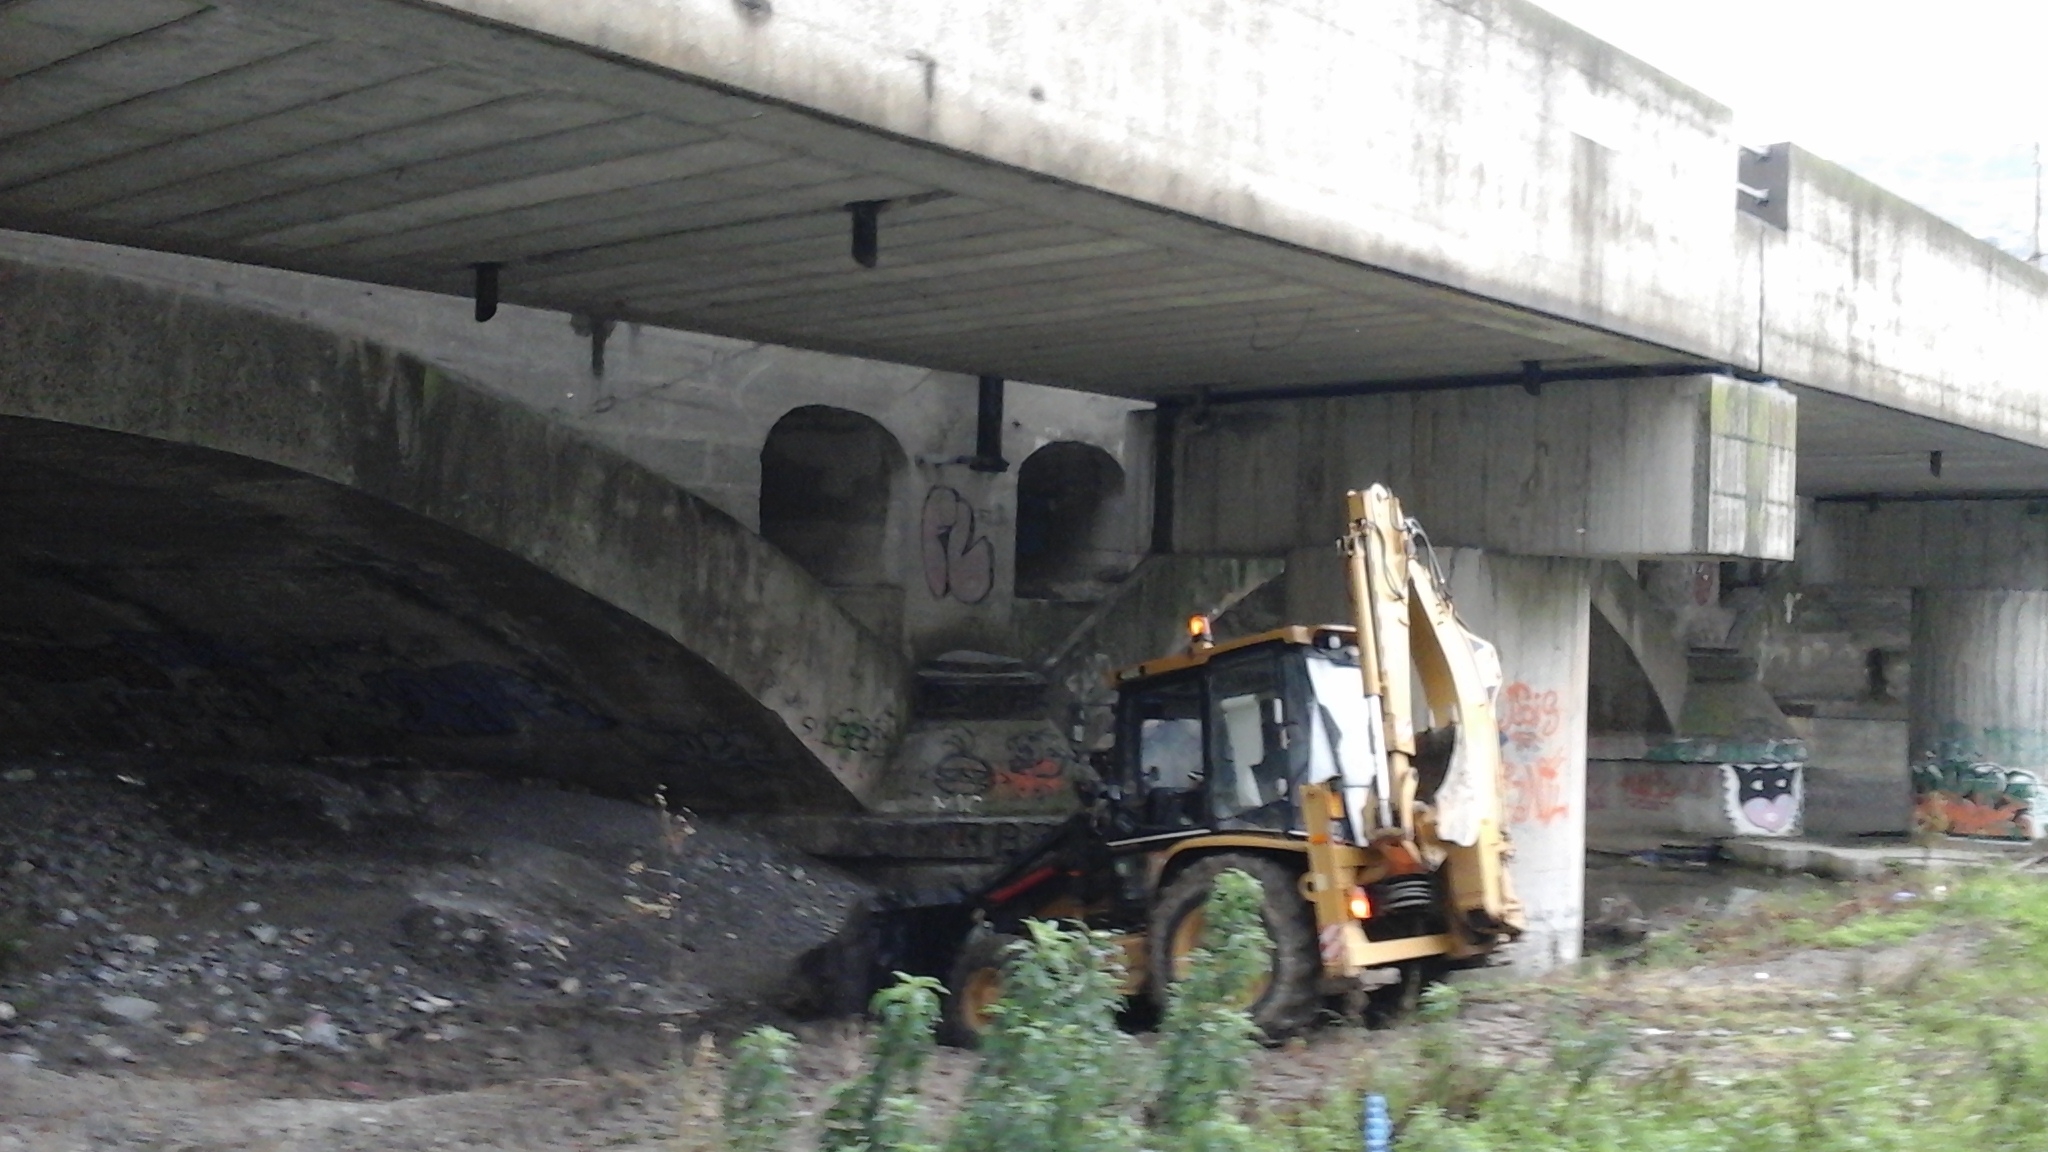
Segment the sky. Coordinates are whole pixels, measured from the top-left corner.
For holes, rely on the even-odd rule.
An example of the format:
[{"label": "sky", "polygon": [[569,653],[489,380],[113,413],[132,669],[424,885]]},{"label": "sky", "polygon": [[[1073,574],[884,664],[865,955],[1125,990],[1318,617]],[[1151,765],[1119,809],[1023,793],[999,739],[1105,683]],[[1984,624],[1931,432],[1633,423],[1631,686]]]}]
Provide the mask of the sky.
[{"label": "sky", "polygon": [[1541,0],[1540,6],[1733,108],[1739,140],[1759,145],[1787,139],[1834,160],[2024,258],[2031,252],[2035,227],[2036,143],[2048,144],[2048,0]]}]

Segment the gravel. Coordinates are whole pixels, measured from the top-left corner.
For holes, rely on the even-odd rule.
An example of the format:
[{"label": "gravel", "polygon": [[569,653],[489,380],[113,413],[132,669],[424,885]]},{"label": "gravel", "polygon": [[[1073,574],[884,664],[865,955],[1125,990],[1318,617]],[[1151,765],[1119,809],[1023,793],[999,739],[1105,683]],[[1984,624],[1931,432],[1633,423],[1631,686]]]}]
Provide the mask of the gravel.
[{"label": "gravel", "polygon": [[697,1030],[773,1016],[798,955],[830,939],[870,894],[838,871],[757,836],[623,802],[472,777],[356,768],[308,782],[303,765],[276,769],[289,787],[271,792],[261,765],[227,769],[57,762],[0,769],[0,941],[18,940],[11,965],[0,971],[0,1051],[13,1067],[81,1068],[158,1075],[224,1075],[275,1091],[329,1093],[353,1083],[384,1093],[455,1090],[592,1069],[657,1069]]}]

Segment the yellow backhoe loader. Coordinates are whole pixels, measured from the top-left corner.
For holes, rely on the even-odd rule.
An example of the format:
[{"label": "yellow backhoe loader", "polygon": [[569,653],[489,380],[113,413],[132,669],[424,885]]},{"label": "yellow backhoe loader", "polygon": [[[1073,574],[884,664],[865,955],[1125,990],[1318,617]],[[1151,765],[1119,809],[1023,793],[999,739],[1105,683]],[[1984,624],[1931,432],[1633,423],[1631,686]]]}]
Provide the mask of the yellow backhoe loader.
[{"label": "yellow backhoe loader", "polygon": [[981,888],[971,901],[974,925],[952,965],[944,1031],[956,1043],[973,1044],[1001,991],[1008,948],[1028,918],[1075,922],[1116,933],[1127,960],[1126,994],[1161,1000],[1200,941],[1205,901],[1217,874],[1238,868],[1258,879],[1264,892],[1263,918],[1274,943],[1271,969],[1247,1009],[1266,1036],[1277,1038],[1307,1027],[1326,1003],[1349,992],[1412,993],[1428,969],[1475,962],[1519,934],[1524,920],[1507,875],[1502,773],[1493,699],[1501,678],[1495,651],[1458,621],[1422,533],[1384,486],[1347,497],[1348,529],[1342,542],[1353,618],[1349,625],[1291,626],[1223,642],[1213,641],[1206,618],[1192,618],[1188,650],[1116,672],[1115,741],[1093,757],[1100,780],[1088,807]]}]

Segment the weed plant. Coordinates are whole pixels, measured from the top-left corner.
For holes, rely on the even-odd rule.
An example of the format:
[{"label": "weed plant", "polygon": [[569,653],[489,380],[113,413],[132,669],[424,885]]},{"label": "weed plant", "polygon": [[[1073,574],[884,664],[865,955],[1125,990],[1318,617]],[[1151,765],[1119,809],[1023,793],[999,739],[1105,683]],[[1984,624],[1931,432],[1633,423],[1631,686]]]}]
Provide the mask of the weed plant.
[{"label": "weed plant", "polygon": [[731,1152],[776,1152],[784,1147],[798,1116],[790,1087],[790,1060],[796,1044],[794,1037],[773,1027],[761,1026],[735,1042],[729,1069],[725,1072],[721,1114]]},{"label": "weed plant", "polygon": [[1139,1046],[1116,1027],[1122,972],[1119,950],[1107,934],[1064,930],[1052,923],[1027,922],[1027,937],[1005,974],[1003,997],[990,1010],[992,1021],[981,1042],[982,1060],[948,1145],[955,1152],[1126,1152],[1143,1146],[1134,1111],[1146,1088],[1145,1059]]},{"label": "weed plant", "polygon": [[917,1118],[917,1095],[923,1070],[932,1051],[934,1031],[940,1012],[940,985],[933,978],[899,975],[898,983],[875,994],[870,1009],[876,1023],[866,1070],[862,1076],[836,1090],[824,1116],[820,1152],[914,1152],[931,1147],[923,1140]]},{"label": "weed plant", "polygon": [[1258,1033],[1244,1008],[1260,977],[1269,970],[1272,945],[1261,916],[1262,893],[1257,880],[1240,870],[1220,874],[1205,907],[1205,935],[1200,947],[1189,956],[1189,974],[1173,987],[1157,1047],[1162,1082],[1154,1114],[1157,1125],[1172,1134],[1185,1135],[1225,1117],[1244,1089],[1258,1045]]},{"label": "weed plant", "polygon": [[[1634,990],[1609,977],[1568,984],[1429,988],[1411,1024],[1376,1036],[1369,1056],[1306,1104],[1247,1109],[1254,1038],[1238,1006],[1270,947],[1238,880],[1221,883],[1209,909],[1212,931],[1163,1019],[1154,1072],[1142,1047],[1115,1029],[1119,953],[1105,937],[1034,923],[1016,958],[976,1080],[944,1146],[952,1152],[1337,1152],[1358,1149],[1360,1094],[1381,1091],[1394,1103],[1400,1152],[1920,1152],[1931,1144],[1991,1152],[2045,1152],[2048,1140],[2048,881],[2003,871],[1952,880],[1903,881],[1855,898],[1824,892],[1762,900],[1748,921],[1704,928],[1667,953],[1691,965],[1733,964],[1742,975],[1798,948],[1852,949],[1861,958],[1842,988],[1735,990],[1716,1012],[1713,1044],[1637,1045],[1640,1026],[1699,1011],[1696,1002],[1658,1003],[1656,978]],[[858,1123],[827,1130],[828,1148],[916,1148],[911,1095],[929,1038],[930,989],[903,992],[895,1025],[883,1005],[873,1069],[835,1098]],[[1546,1043],[1490,1060],[1477,1055],[1475,1012],[1512,1006],[1524,1019],[1551,1003]],[[726,1099],[773,1100],[779,1081],[767,1076],[756,1089],[733,1084]],[[733,1147],[751,1152],[769,1145],[745,1143],[760,1127],[734,1133]],[[1638,971],[1657,978],[1655,941]],[[763,1045],[761,1059],[786,1062],[788,1049]]]}]

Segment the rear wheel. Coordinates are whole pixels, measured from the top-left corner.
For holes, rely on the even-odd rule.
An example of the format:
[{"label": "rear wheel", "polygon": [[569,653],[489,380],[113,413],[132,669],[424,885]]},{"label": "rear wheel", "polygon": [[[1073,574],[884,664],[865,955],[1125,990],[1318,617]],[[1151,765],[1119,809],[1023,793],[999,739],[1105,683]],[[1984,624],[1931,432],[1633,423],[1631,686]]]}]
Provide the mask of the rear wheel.
[{"label": "rear wheel", "polygon": [[1367,991],[1364,1012],[1364,1021],[1368,1027],[1378,1029],[1391,1027],[1414,1013],[1419,1006],[1422,992],[1432,981],[1432,968],[1421,961],[1411,961],[1397,966],[1397,980]]},{"label": "rear wheel", "polygon": [[1321,964],[1310,905],[1299,895],[1297,871],[1268,856],[1227,853],[1207,857],[1187,867],[1163,890],[1153,909],[1148,929],[1151,946],[1151,989],[1163,1011],[1171,985],[1186,974],[1190,954],[1202,944],[1207,899],[1217,876],[1230,869],[1242,870],[1257,880],[1262,890],[1262,921],[1273,943],[1272,962],[1266,976],[1247,991],[1245,1009],[1268,1040],[1282,1039],[1306,1028],[1314,1020],[1320,1005]]},{"label": "rear wheel", "polygon": [[949,979],[939,1029],[941,1043],[964,1048],[976,1048],[992,1022],[990,1009],[1003,995],[1005,969],[1011,957],[1012,947],[1021,941],[1019,936],[978,931],[968,940],[957,958]]}]

